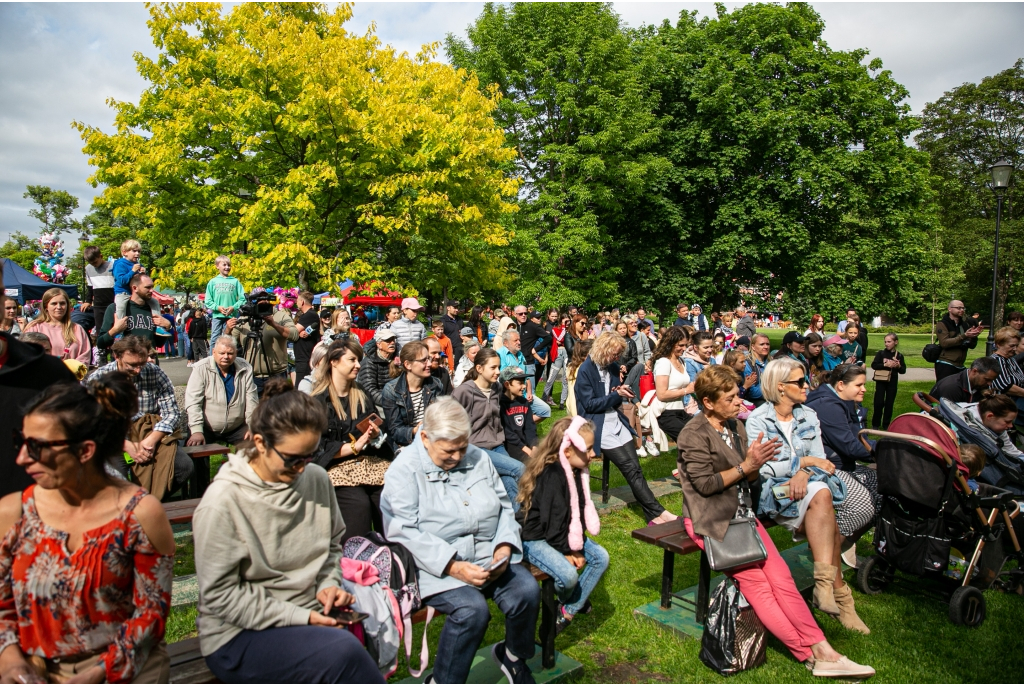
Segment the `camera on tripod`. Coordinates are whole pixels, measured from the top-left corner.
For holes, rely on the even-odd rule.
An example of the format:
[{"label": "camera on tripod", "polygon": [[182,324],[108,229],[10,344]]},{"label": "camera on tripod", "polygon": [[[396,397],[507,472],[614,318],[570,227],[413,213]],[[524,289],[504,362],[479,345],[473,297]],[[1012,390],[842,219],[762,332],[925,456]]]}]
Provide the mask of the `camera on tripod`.
[{"label": "camera on tripod", "polygon": [[251,294],[246,297],[246,301],[240,308],[240,314],[249,319],[250,323],[261,322],[264,317],[273,315],[274,311],[274,305],[278,304],[278,299],[275,294],[266,292],[260,292]]}]

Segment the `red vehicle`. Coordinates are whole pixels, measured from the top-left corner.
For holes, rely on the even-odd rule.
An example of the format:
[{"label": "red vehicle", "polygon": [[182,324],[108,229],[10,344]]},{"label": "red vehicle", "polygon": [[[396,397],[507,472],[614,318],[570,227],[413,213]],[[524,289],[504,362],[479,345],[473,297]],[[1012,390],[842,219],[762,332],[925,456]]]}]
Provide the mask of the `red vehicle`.
[{"label": "red vehicle", "polygon": [[[363,284],[362,288],[355,288],[352,284],[342,288],[342,303],[349,312],[355,323],[357,311],[361,309],[365,316],[375,325],[386,320],[387,311],[391,307],[400,307],[403,297],[402,293],[383,289],[375,295],[355,295],[356,292],[366,292],[374,287],[370,284]],[[351,330],[358,337],[360,344],[364,344],[374,336],[374,329],[358,328],[354,325]]]}]

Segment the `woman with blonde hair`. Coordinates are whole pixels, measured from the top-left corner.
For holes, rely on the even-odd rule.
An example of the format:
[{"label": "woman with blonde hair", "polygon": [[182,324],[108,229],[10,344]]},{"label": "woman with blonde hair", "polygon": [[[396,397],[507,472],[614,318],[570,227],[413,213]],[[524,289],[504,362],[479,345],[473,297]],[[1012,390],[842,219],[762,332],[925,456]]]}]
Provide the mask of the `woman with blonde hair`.
[{"label": "woman with blonde hair", "polygon": [[589,597],[609,565],[609,553],[585,534],[597,535],[600,531],[600,521],[590,495],[589,478],[589,462],[594,453],[594,425],[580,417],[564,417],[555,423],[528,460],[525,471],[520,479],[518,499],[521,506],[517,518],[521,525],[525,559],[551,576],[554,580],[561,606],[555,625],[557,635],[568,626],[576,614],[589,612]]},{"label": "woman with blonde hair", "polygon": [[617,333],[605,332],[595,341],[588,357],[577,370],[574,392],[578,414],[595,425],[594,451],[596,456],[603,456],[602,497],[606,502],[609,460],[619,468],[649,523],[665,523],[677,518],[661,505],[650,490],[640,466],[635,444],[635,434],[620,408],[623,402],[634,398],[632,390],[622,382],[618,360],[627,346],[625,339]]},{"label": "woman with blonde hair", "polygon": [[92,355],[92,347],[87,333],[83,327],[73,322],[70,316],[70,303],[66,294],[59,288],[51,288],[43,294],[40,315],[24,327],[25,332],[35,330],[47,336],[51,343],[52,355],[64,359],[74,359],[84,364],[90,364]]},{"label": "woman with blonde hair", "polygon": [[363,536],[372,530],[383,533],[383,523],[380,506],[380,497],[384,482],[384,475],[394,457],[392,448],[379,437],[381,431],[374,421],[368,421],[364,432],[359,429],[359,424],[377,413],[372,397],[355,381],[363,354],[362,348],[354,338],[348,337],[331,343],[321,363],[311,395],[323,403],[328,417],[327,427],[322,434],[315,462],[327,470],[346,528],[342,542],[353,536]]}]

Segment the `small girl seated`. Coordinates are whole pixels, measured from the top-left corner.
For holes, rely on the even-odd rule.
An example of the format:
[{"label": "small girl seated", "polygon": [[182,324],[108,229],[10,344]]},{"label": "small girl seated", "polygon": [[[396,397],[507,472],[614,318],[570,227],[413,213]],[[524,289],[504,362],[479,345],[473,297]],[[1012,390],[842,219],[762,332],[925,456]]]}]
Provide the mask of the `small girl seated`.
[{"label": "small girl seated", "polygon": [[516,518],[521,524],[524,558],[553,578],[561,607],[556,623],[556,634],[564,630],[578,613],[590,613],[589,596],[609,566],[609,553],[585,534],[597,535],[600,531],[600,521],[590,495],[589,464],[593,455],[594,425],[580,416],[574,418],[564,417],[555,423],[528,460],[525,471],[519,482],[518,500],[521,506]]},{"label": "small girl seated", "polygon": [[979,487],[976,478],[980,475],[986,464],[986,456],[982,448],[976,445],[970,444],[963,444],[959,446],[959,454],[961,463],[968,468],[969,472],[968,486],[971,488],[971,492],[978,492]]}]

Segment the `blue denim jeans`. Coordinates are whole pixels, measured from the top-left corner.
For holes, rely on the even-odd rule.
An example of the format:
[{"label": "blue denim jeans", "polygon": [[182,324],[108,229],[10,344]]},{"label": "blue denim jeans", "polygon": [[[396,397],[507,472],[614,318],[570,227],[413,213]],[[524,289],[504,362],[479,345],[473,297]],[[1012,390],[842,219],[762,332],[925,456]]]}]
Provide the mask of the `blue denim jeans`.
[{"label": "blue denim jeans", "polygon": [[465,683],[476,652],[480,646],[490,620],[490,611],[486,599],[491,598],[505,615],[505,636],[506,650],[525,661],[533,657],[535,648],[534,639],[540,599],[539,585],[529,571],[519,564],[512,564],[497,580],[481,588],[466,586],[439,593],[424,599],[425,603],[447,616],[437,648],[433,673],[435,683]]},{"label": "blue denim jeans", "polygon": [[210,344],[210,349],[212,350],[217,339],[224,334],[224,330],[226,326],[227,319],[212,317]]},{"label": "blue denim jeans", "polygon": [[534,394],[534,398],[531,404],[531,411],[535,417],[544,418],[549,418],[551,415],[551,407],[536,394]]},{"label": "blue denim jeans", "polygon": [[519,504],[516,500],[518,493],[518,480],[522,475],[525,467],[523,463],[510,456],[502,444],[492,449],[482,448],[490,457],[493,464],[501,479],[509,498],[512,502],[513,510],[518,512]]},{"label": "blue denim jeans", "polygon": [[567,614],[574,615],[581,609],[609,566],[609,553],[602,547],[587,537],[584,544],[583,553],[587,564],[580,574],[569,560],[543,540],[523,541],[525,558],[529,563],[545,572],[553,579],[559,599]]}]

